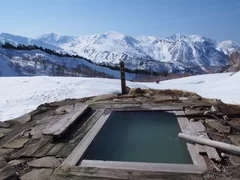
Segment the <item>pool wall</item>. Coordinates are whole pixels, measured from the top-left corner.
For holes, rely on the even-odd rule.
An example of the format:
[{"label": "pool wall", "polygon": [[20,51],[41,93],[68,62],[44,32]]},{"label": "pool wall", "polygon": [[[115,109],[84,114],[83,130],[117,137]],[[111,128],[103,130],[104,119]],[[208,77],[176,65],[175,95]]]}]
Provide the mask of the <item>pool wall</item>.
[{"label": "pool wall", "polygon": [[[119,169],[142,170],[150,171],[167,172],[191,173],[202,174],[207,168],[205,161],[201,155],[200,156],[194,144],[187,143],[187,148],[194,164],[178,164],[156,163],[130,162],[109,161],[91,160],[84,160],[83,158],[86,151],[88,147],[92,142],[98,133],[110,116],[113,110],[106,109],[102,116],[101,116],[85,136],[72,152],[65,160],[62,164],[62,166],[74,166],[78,164],[83,167],[97,167],[115,169]],[[189,126],[190,128],[188,119],[183,115],[185,115],[183,111],[166,111],[170,113],[174,113],[177,117],[178,122],[182,132],[186,133],[190,131]],[[151,111],[151,109],[140,109],[146,111]],[[158,109],[154,108],[154,111],[158,110],[161,111],[161,108]],[[117,111],[122,111],[122,109],[113,109]],[[135,111],[139,111],[136,108]]]}]

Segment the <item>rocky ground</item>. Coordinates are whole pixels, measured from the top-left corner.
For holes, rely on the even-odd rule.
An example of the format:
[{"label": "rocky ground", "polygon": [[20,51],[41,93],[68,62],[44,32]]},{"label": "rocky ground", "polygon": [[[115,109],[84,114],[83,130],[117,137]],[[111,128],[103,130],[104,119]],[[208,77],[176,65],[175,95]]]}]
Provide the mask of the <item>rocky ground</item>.
[{"label": "rocky ground", "polygon": [[[107,107],[112,107],[116,104],[136,104],[143,107],[149,104],[159,105],[158,104],[182,106],[184,103],[184,111],[190,122],[201,121],[206,128],[206,132],[211,139],[240,146],[240,107],[236,105],[230,105],[222,103],[220,100],[210,99],[205,99],[194,93],[182,91],[170,90],[151,90],[153,89],[143,90],[139,88],[137,89],[131,89],[127,95],[112,94],[78,99],[67,99],[63,101],[49,103],[41,105],[35,110],[23,117],[10,121],[0,122],[0,156],[3,156],[13,169],[16,172],[21,176],[33,171],[36,167],[35,158],[12,159],[10,155],[18,149],[35,143],[37,140],[32,139],[31,129],[39,122],[41,122],[49,116],[54,116],[58,113],[62,113],[59,108],[77,104],[78,103],[87,103],[94,109],[102,106]],[[209,170],[204,173],[202,177],[204,180],[225,179],[240,179],[240,157],[220,150],[217,150],[222,160],[218,162],[209,159],[206,154],[203,155],[207,163]],[[13,140],[17,142],[6,143],[10,140],[8,139],[15,137],[20,131],[24,133]],[[54,160],[60,164],[65,157],[60,157]],[[44,173],[51,174],[52,172],[48,171]],[[48,164],[48,168],[53,166]],[[26,179],[27,176],[22,176]]]}]

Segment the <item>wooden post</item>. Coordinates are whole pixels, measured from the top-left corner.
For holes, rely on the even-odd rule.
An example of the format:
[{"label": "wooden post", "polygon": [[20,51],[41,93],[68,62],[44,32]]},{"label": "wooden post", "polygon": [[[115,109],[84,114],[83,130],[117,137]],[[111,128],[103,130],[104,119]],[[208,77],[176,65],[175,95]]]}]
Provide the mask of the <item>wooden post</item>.
[{"label": "wooden post", "polygon": [[122,95],[127,94],[126,83],[125,77],[125,73],[124,62],[122,61],[120,61],[120,75],[121,81]]}]

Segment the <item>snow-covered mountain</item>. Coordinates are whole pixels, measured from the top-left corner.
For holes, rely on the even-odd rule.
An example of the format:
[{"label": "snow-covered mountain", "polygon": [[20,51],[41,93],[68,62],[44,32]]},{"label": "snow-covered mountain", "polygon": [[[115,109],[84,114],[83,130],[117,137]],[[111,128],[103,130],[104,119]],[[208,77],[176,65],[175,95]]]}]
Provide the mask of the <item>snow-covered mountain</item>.
[{"label": "snow-covered mountain", "polygon": [[31,44],[58,51],[63,51],[72,54],[76,54],[91,60],[97,64],[105,64],[111,66],[117,66],[120,60],[124,60],[127,68],[135,70],[134,69],[158,72],[168,71],[169,72],[192,72],[201,73],[205,71],[217,71],[229,64],[229,55],[233,52],[240,50],[240,44],[229,41],[218,42],[208,38],[196,35],[186,35],[178,34],[164,38],[160,38],[152,36],[146,36],[134,37],[115,32],[109,32],[103,34],[88,36],[81,36],[77,37],[69,36],[64,36],[53,33],[47,33],[33,39],[4,33],[0,34],[0,42],[9,42],[15,44],[22,44],[31,45]]},{"label": "snow-covered mountain", "polygon": [[[40,76],[44,75],[53,76],[70,76],[93,77],[118,78],[120,78],[120,71],[115,70],[92,63],[83,58],[67,57],[50,54],[40,50],[21,50],[0,48],[0,76]],[[126,79],[131,80],[141,78],[144,76],[126,72]]]},{"label": "snow-covered mountain", "polygon": [[8,42],[14,45],[20,44],[29,45],[35,45],[46,48],[61,51],[62,49],[49,43],[45,43],[44,41],[41,41],[37,39],[34,39],[21,36],[9,34],[7,33],[1,33],[0,36],[0,44],[3,44],[4,42]]}]

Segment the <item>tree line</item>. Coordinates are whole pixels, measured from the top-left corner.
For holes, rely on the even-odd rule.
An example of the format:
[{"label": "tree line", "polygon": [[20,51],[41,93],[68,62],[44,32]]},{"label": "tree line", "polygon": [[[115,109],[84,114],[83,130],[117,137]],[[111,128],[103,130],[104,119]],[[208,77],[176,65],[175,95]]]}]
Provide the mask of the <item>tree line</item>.
[{"label": "tree line", "polygon": [[[26,45],[22,44],[16,45],[16,46],[8,42],[4,42],[6,43],[2,45],[2,48],[6,49],[23,50],[40,50],[48,54],[53,55],[60,57],[64,57],[75,58],[83,59],[87,61],[92,64],[96,64],[90,60],[81,56],[77,55],[70,54],[62,52],[57,52],[57,51],[46,48],[40,47],[42,46],[30,45]],[[168,74],[168,72],[167,71],[161,72],[149,71],[145,70],[141,70],[137,69],[133,70],[131,69],[125,68],[125,72],[137,74],[150,75],[155,75],[167,76]],[[120,69],[118,65],[116,63],[114,66],[110,66],[106,63],[101,63],[97,65],[99,65],[103,67],[106,67],[110,69],[119,71]]]},{"label": "tree line", "polygon": [[2,45],[2,48],[6,49],[23,50],[40,50],[47,53],[51,55],[54,55],[60,57],[66,57],[75,58],[79,58],[83,59],[92,63],[92,61],[90,61],[90,60],[78,55],[72,55],[67,53],[61,52],[57,52],[57,51],[46,48],[44,48],[40,46],[32,45],[28,45],[20,44],[16,46],[11,44],[12,43],[6,42],[4,42],[6,43]]}]

